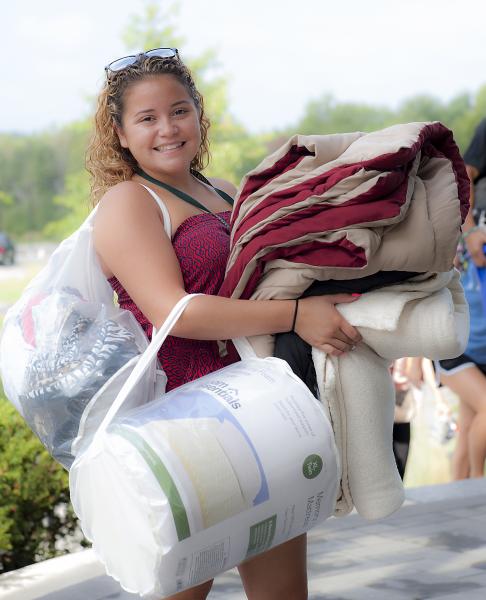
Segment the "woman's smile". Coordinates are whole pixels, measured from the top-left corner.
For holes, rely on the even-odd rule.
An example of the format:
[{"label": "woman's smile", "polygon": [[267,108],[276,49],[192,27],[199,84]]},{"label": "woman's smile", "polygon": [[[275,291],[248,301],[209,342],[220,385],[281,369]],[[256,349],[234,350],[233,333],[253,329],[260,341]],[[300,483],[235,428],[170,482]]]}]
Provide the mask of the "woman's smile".
[{"label": "woman's smile", "polygon": [[178,150],[184,146],[186,142],[174,142],[176,143],[168,144],[161,144],[153,149],[157,151],[165,154],[174,152]]}]

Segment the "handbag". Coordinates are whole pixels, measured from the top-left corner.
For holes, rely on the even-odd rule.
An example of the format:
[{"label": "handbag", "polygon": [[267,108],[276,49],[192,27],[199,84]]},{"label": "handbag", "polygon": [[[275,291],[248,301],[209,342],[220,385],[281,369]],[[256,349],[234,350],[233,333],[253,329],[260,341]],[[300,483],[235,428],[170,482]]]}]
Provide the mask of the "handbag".
[{"label": "handbag", "polygon": [[90,444],[77,455],[69,473],[72,504],[85,534],[111,576],[118,580],[125,590],[155,600],[196,585],[254,556],[305,532],[331,515],[335,507],[340,471],[333,432],[323,407],[284,361],[275,357],[257,358],[246,339],[233,340],[242,360],[175,389],[142,406],[127,409],[131,393],[155,358],[159,348],[193,295],[187,295],[178,302],[130,374],[96,432]]},{"label": "handbag", "polygon": [[[147,336],[133,315],[115,305],[113,291],[101,270],[92,239],[93,223],[97,210],[96,206],[82,225],[58,246],[43,269],[36,275],[6,314],[0,339],[0,373],[6,395],[54,458],[68,469],[80,447],[89,441],[135,365],[148,346]],[[165,390],[166,375],[154,361],[140,382],[132,391],[127,405],[142,405]],[[166,230],[170,236],[170,221],[166,207],[150,189],[146,188],[154,198],[163,214]]]}]

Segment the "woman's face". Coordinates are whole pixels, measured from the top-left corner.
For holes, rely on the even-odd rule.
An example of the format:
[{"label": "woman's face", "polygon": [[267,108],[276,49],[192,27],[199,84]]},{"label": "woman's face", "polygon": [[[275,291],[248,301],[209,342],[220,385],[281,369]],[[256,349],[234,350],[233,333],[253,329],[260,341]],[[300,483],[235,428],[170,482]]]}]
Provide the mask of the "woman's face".
[{"label": "woman's face", "polygon": [[130,86],[126,91],[124,97],[124,109],[122,117],[122,127],[117,127],[118,136],[122,147],[128,148],[141,168],[153,176],[161,178],[164,174],[174,176],[187,172],[193,159],[199,150],[201,139],[199,112],[193,100],[184,86],[171,74],[164,74],[149,77]]}]

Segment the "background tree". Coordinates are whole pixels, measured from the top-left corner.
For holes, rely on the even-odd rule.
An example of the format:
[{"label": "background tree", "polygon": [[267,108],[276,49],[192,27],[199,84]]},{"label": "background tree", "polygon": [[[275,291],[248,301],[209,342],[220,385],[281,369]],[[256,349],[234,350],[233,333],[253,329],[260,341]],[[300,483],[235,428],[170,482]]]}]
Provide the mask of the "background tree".
[{"label": "background tree", "polygon": [[385,107],[375,107],[361,103],[340,103],[330,94],[326,94],[308,103],[305,109],[303,117],[297,124],[296,131],[303,134],[330,134],[343,132],[368,131],[382,128],[393,122],[393,112]]},{"label": "background tree", "polygon": [[43,233],[45,238],[55,240],[61,239],[67,236],[75,230],[87,217],[91,209],[89,202],[90,186],[87,172],[84,170],[66,175],[65,190],[60,194],[55,196],[52,201],[54,205],[64,208],[64,215],[57,220],[51,221],[44,226]]},{"label": "background tree", "polygon": [[0,230],[4,230],[5,211],[6,207],[13,206],[13,200],[12,196],[0,190]]}]

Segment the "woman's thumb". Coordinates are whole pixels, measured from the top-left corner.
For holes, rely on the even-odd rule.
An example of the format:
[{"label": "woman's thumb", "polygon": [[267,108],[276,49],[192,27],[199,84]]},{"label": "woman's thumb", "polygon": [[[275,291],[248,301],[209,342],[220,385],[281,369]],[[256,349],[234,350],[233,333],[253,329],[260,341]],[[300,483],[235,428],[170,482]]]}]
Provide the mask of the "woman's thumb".
[{"label": "woman's thumb", "polygon": [[347,294],[343,293],[341,294],[337,294],[333,295],[330,297],[331,301],[335,304],[344,303],[348,303],[353,302],[357,300],[361,297],[361,294],[357,293]]}]

